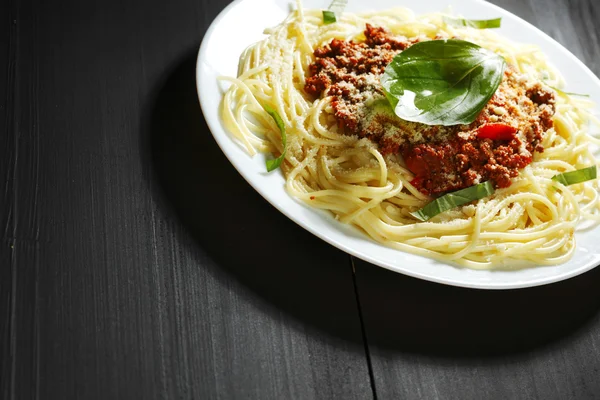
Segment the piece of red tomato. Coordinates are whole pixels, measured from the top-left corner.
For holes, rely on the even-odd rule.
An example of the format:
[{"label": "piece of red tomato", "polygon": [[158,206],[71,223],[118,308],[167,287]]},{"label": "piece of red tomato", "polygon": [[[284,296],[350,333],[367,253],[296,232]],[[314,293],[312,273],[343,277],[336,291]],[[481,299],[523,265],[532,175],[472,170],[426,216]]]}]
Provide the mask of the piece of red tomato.
[{"label": "piece of red tomato", "polygon": [[410,182],[413,186],[425,194],[427,193],[423,191],[423,185],[427,176],[429,176],[431,172],[430,167],[424,157],[411,152],[404,152],[403,157],[405,161],[407,167],[415,176]]},{"label": "piece of red tomato", "polygon": [[411,185],[417,188],[421,188],[424,180],[425,180],[425,178],[421,176],[415,176],[410,182]]},{"label": "piece of red tomato", "polygon": [[415,155],[414,153],[405,153],[404,158],[407,167],[411,172],[417,176],[424,176],[428,175],[430,169],[429,166],[423,157]]},{"label": "piece of red tomato", "polygon": [[477,131],[477,138],[485,138],[495,140],[513,140],[518,129],[512,126],[500,123],[492,123],[481,126]]}]

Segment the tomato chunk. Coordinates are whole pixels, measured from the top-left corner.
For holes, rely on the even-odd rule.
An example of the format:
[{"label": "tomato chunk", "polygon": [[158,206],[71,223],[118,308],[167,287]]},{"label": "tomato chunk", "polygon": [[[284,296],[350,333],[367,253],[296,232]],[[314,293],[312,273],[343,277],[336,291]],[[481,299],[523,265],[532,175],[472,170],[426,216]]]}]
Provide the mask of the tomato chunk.
[{"label": "tomato chunk", "polygon": [[417,176],[423,176],[428,175],[430,169],[425,159],[421,156],[414,153],[404,153],[403,156],[407,167],[411,172]]},{"label": "tomato chunk", "polygon": [[420,176],[415,176],[410,182],[410,184],[419,189],[422,187],[423,182],[425,179],[424,177]]},{"label": "tomato chunk", "polygon": [[492,124],[487,124],[480,127],[477,132],[477,138],[485,138],[495,140],[513,140],[518,129],[512,126],[500,123],[490,123]]}]

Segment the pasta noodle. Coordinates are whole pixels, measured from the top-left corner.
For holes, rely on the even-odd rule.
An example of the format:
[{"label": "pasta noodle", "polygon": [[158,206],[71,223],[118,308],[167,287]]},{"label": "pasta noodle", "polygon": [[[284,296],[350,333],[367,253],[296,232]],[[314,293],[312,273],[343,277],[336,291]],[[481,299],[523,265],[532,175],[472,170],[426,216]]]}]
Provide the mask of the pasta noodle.
[{"label": "pasta noodle", "polygon": [[398,155],[382,155],[375,144],[366,139],[344,133],[338,125],[328,96],[313,99],[304,92],[307,67],[313,62],[313,50],[335,39],[360,40],[366,23],[384,27],[392,33],[409,37],[425,36],[432,38],[441,33],[451,37],[457,36],[500,54],[520,72],[535,80],[542,80],[551,87],[561,87],[564,83],[556,70],[550,66],[537,47],[512,43],[489,31],[446,25],[442,13],[416,16],[406,8],[357,14],[339,14],[337,23],[324,26],[321,10],[305,10],[299,5],[282,24],[266,31],[269,37],[247,48],[240,58],[238,78],[222,77],[231,83],[223,98],[222,119],[228,131],[253,155],[259,152],[270,152],[277,156],[283,152],[280,133],[274,121],[262,107],[267,104],[277,111],[286,126],[288,147],[281,169],[286,179],[285,188],[290,195],[315,208],[328,210],[341,222],[354,225],[376,241],[400,250],[475,269],[510,268],[514,260],[523,260],[535,265],[549,265],[563,263],[571,257],[575,248],[574,233],[582,220],[600,222],[599,182],[595,180],[567,187],[550,179],[557,174],[598,164],[594,151],[600,140],[590,135],[590,124],[599,122],[591,115],[594,103],[558,92],[554,125],[543,137],[544,152],[535,154],[533,162],[524,168],[508,188],[498,189],[492,196],[440,214],[425,222],[416,221],[409,213],[422,207],[432,200],[411,185],[412,175]]}]

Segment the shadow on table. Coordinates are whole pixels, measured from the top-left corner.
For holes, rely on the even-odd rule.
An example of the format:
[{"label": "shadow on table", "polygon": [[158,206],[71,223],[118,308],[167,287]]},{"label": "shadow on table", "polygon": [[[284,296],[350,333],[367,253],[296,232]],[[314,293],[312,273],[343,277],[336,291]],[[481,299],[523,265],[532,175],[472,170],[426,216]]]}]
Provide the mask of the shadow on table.
[{"label": "shadow on table", "polygon": [[504,355],[534,349],[580,333],[593,316],[597,316],[600,303],[600,268],[563,282],[528,289],[495,291],[467,289],[436,284],[401,275],[357,260],[356,264],[358,289],[369,344],[382,348],[433,355],[459,357]]},{"label": "shadow on table", "polygon": [[[223,269],[277,309],[282,310],[303,322],[339,337],[356,342],[362,342],[351,275],[347,256],[308,233],[283,216],[256,193],[232,167],[214,141],[199,108],[195,86],[195,55],[191,55],[169,75],[156,95],[150,118],[150,148],[153,169],[148,178],[151,183],[158,177],[159,189],[155,194],[167,214],[174,211],[175,218],[186,227],[197,243],[219,266],[210,270],[219,279],[225,279]],[[470,290],[431,283],[397,274],[356,260],[358,289],[369,344],[395,350],[452,357],[501,354],[524,351],[547,344],[574,333],[597,313],[600,300],[600,268],[564,282],[525,290],[503,291]]]},{"label": "shadow on table", "polygon": [[267,301],[269,312],[278,313],[282,310],[308,325],[357,343],[362,343],[361,332],[350,261],[348,256],[311,235],[281,214],[252,189],[228,161],[215,142],[202,115],[196,91],[195,70],[195,54],[191,54],[169,74],[157,92],[148,117],[151,125],[141,133],[151,138],[142,151],[151,153],[152,168],[147,177],[152,188],[158,180],[158,189],[152,194],[161,206],[161,211],[183,225],[194,240],[195,251],[204,251],[218,266],[202,265],[227,288],[232,276]]}]

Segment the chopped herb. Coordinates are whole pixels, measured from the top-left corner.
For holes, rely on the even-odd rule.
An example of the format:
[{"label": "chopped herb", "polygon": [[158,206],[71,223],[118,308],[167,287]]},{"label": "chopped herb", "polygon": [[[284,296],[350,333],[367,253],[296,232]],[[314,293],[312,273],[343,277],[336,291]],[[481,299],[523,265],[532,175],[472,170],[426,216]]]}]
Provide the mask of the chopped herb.
[{"label": "chopped herb", "polygon": [[414,217],[424,222],[441,213],[467,203],[487,197],[494,193],[495,190],[491,181],[486,181],[486,182],[479,184],[447,194],[434,200],[418,211],[410,213]]},{"label": "chopped herb", "polygon": [[569,92],[567,92],[552,86],[548,86],[560,94],[568,96],[591,97],[590,96],[589,94],[584,94]]},{"label": "chopped herb", "polygon": [[444,22],[450,25],[457,26],[470,27],[478,29],[501,28],[501,18],[492,19],[484,20],[475,20],[459,18],[455,18],[444,16],[443,18]]},{"label": "chopped herb", "polygon": [[433,40],[416,43],[397,55],[386,68],[381,80],[386,96],[397,116],[404,120],[432,125],[442,125],[447,126],[472,123],[496,91],[502,79],[506,63],[503,57],[468,41],[453,39],[449,40]]},{"label": "chopped herb", "polygon": [[336,14],[341,14],[344,10],[348,2],[347,0],[333,0],[330,5],[328,9],[323,11],[323,21],[325,25],[333,23],[337,21]]},{"label": "chopped herb", "polygon": [[558,182],[566,186],[592,180],[597,178],[597,168],[598,167],[594,166],[589,167],[573,171],[562,173],[556,175],[551,179]]},{"label": "chopped herb", "polygon": [[325,10],[321,13],[323,13],[323,21],[325,25],[329,24],[334,23],[337,21],[335,13],[332,11]]},{"label": "chopped herb", "polygon": [[287,149],[287,142],[285,126],[283,121],[279,114],[274,109],[267,105],[265,105],[264,108],[267,113],[273,118],[276,124],[280,131],[282,139],[283,147],[283,152],[279,157],[275,159],[267,160],[266,163],[267,171],[270,172],[278,168],[281,164],[284,159]]}]

